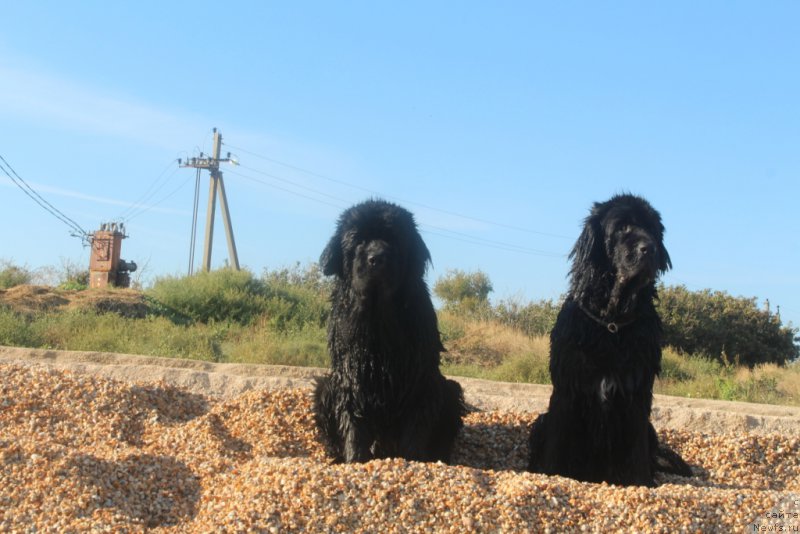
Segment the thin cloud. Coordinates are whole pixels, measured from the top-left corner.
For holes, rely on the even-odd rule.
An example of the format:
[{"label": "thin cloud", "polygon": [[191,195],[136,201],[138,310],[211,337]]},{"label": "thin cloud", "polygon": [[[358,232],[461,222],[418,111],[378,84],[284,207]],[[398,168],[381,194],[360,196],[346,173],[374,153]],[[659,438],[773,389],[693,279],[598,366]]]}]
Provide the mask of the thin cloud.
[{"label": "thin cloud", "polygon": [[[74,198],[94,203],[107,205],[122,206],[127,208],[134,207],[138,210],[159,212],[164,214],[189,215],[189,212],[185,210],[179,210],[144,204],[137,204],[116,199],[89,195],[79,192],[27,181],[38,192],[64,197]],[[0,185],[16,188],[18,187],[9,179],[5,177],[0,177]]]},{"label": "thin cloud", "polygon": [[201,119],[179,116],[133,100],[126,100],[80,84],[48,74],[8,64],[0,64],[0,115],[25,118],[45,122],[49,125],[70,130],[125,138],[173,150],[177,140],[194,139],[198,133],[208,129]]}]

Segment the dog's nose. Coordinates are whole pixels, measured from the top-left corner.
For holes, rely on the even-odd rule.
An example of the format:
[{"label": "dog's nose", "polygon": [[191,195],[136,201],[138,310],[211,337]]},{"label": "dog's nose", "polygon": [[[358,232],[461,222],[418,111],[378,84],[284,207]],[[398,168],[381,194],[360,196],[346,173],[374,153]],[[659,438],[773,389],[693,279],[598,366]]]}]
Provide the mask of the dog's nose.
[{"label": "dog's nose", "polygon": [[368,254],[367,259],[368,264],[372,267],[376,267],[380,266],[384,264],[386,255],[384,251],[381,250],[379,251],[372,252]]},{"label": "dog's nose", "polygon": [[652,255],[654,251],[654,247],[652,243],[643,243],[639,245],[639,252],[641,256],[645,256]]},{"label": "dog's nose", "polygon": [[367,265],[371,268],[383,267],[388,261],[388,248],[386,243],[381,240],[375,240],[368,243],[365,250]]}]

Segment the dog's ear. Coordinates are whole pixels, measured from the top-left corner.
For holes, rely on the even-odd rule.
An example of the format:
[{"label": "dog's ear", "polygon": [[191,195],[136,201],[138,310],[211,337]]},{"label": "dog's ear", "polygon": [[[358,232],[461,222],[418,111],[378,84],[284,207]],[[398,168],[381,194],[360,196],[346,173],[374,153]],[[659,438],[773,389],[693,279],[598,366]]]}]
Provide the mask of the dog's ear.
[{"label": "dog's ear", "polygon": [[321,254],[319,262],[324,275],[329,276],[334,275],[342,277],[344,273],[343,258],[341,238],[338,231],[331,239]]},{"label": "dog's ear", "polygon": [[647,203],[651,213],[650,217],[653,222],[652,225],[657,240],[659,252],[659,260],[658,271],[662,274],[671,269],[672,267],[670,256],[664,244],[664,238],[665,228],[662,221],[660,213]]},{"label": "dog's ear", "polygon": [[412,242],[410,245],[410,255],[409,259],[412,275],[416,279],[421,279],[425,274],[428,264],[432,261],[430,253],[427,247],[418,231],[414,228]]},{"label": "dog's ear", "polygon": [[667,250],[663,243],[663,238],[659,242],[659,255],[660,261],[658,266],[659,270],[662,274],[668,270],[672,269],[672,264],[671,259]]},{"label": "dog's ear", "polygon": [[585,220],[582,232],[575,244],[569,256],[575,266],[585,266],[589,265],[596,266],[602,265],[607,256],[605,250],[605,240],[604,231],[601,224],[602,216],[598,204],[595,204],[590,214]]}]

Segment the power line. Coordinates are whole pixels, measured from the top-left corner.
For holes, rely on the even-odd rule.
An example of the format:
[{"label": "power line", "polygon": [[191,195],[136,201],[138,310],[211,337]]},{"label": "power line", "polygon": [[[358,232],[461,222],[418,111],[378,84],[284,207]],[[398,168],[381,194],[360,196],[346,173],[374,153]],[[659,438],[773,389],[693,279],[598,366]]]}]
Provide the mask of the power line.
[{"label": "power line", "polygon": [[175,164],[175,171],[177,171],[177,160],[172,160],[162,171],[140,197],[125,209],[117,218],[121,220],[124,220],[142,206],[160,190],[167,182],[171,176],[175,174],[174,172],[165,178],[160,185],[156,186],[169,169]]},{"label": "power line", "polygon": [[[340,210],[345,208],[349,203],[349,202],[339,199],[333,198],[342,202],[342,204],[336,204],[315,198],[311,196],[294,191],[290,189],[273,184],[260,179],[243,174],[229,169],[227,172],[236,176],[276,189],[280,190],[293,195],[326,205],[336,208]],[[323,193],[315,191],[316,193],[331,197],[330,196]]]},{"label": "power line", "polygon": [[[484,238],[452,230],[438,226],[420,222],[419,225],[423,232],[480,246],[485,246],[506,251],[538,256],[558,258],[566,257],[566,254],[555,253]],[[342,210],[350,205],[350,201],[307,187],[265,172],[243,166],[239,166],[298,188],[335,200],[336,204],[305,194],[232,170],[226,171],[234,175],[293,195]]]},{"label": "power line", "polygon": [[369,193],[370,194],[394,200],[406,204],[414,205],[434,211],[464,219],[522,232],[562,239],[572,239],[572,237],[515,226],[486,219],[463,214],[390,195],[384,195],[377,191],[367,188],[342,180],[334,178],[260,154],[238,147],[225,143],[230,148],[291,169],[322,179]]},{"label": "power line", "polygon": [[[517,252],[531,255],[556,258],[566,257],[567,255],[535,249],[513,244],[479,237],[425,223],[418,224],[425,232],[460,241],[482,246],[486,246],[502,250],[513,252]],[[427,230],[426,228],[436,230],[439,232]],[[445,234],[440,232],[446,232]]]},{"label": "power line", "polygon": [[238,166],[242,168],[259,174],[290,185],[296,188],[308,191],[337,201],[344,204],[336,207],[344,207],[348,205],[349,201],[329,194],[297,183],[291,180],[279,177],[279,176],[246,166],[239,163]]},{"label": "power line", "polygon": [[420,224],[420,229],[422,233],[428,234],[455,240],[478,246],[492,248],[504,251],[551,258],[566,258],[567,254],[550,253],[537,251],[533,249],[528,249],[514,245],[510,245],[499,242],[494,242],[489,240],[485,240],[481,238],[475,238],[471,236],[464,238],[446,234],[428,229],[425,224]]},{"label": "power line", "polygon": [[28,196],[41,207],[68,226],[74,231],[70,234],[75,237],[79,237],[84,243],[88,243],[89,235],[79,224],[59,210],[45,199],[18,174],[4,158],[0,155],[1,164],[0,168],[8,178]]},{"label": "power line", "polygon": [[[184,188],[191,178],[191,176],[182,182],[174,189],[159,200],[145,206],[144,206],[137,211],[128,216],[125,220],[129,221],[156,207],[173,196],[179,191]],[[176,167],[170,177],[174,175],[180,169]]]}]

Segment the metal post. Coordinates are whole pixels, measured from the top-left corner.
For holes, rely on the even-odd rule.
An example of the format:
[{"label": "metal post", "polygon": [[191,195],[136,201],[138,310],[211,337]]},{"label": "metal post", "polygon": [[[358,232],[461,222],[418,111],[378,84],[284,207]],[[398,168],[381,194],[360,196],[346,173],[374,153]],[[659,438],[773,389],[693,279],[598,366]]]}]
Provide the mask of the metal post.
[{"label": "metal post", "polygon": [[234,238],[230,216],[230,213],[228,209],[227,198],[225,192],[224,183],[220,172],[217,182],[218,190],[220,201],[220,206],[223,224],[225,229],[227,240],[229,257],[231,262],[231,266],[236,270],[240,269],[237,251]]},{"label": "metal post", "polygon": [[[208,169],[210,174],[209,195],[206,222],[203,262],[203,269],[209,271],[211,267],[211,260],[213,233],[217,193],[219,192],[221,212],[227,240],[230,263],[235,270],[240,270],[237,250],[235,243],[230,214],[221,171],[219,169],[219,162],[232,161],[228,158],[220,159],[220,155],[222,140],[221,134],[214,128],[214,139],[211,157],[205,159],[201,153],[199,158],[190,158],[183,167],[192,167],[198,169]],[[189,272],[192,273],[193,248],[190,248],[190,263]]]},{"label": "metal post", "polygon": [[196,168],[196,175],[193,208],[193,216],[191,233],[190,244],[189,266],[188,273],[189,276],[193,275],[194,267],[194,262],[196,243],[197,220],[199,203],[200,176],[201,172],[199,168]]},{"label": "metal post", "polygon": [[206,271],[210,271],[211,265],[211,260],[213,233],[216,199],[217,185],[216,187],[217,180],[215,175],[212,170],[210,177],[209,196],[207,210],[205,237],[204,245],[203,268]]}]

